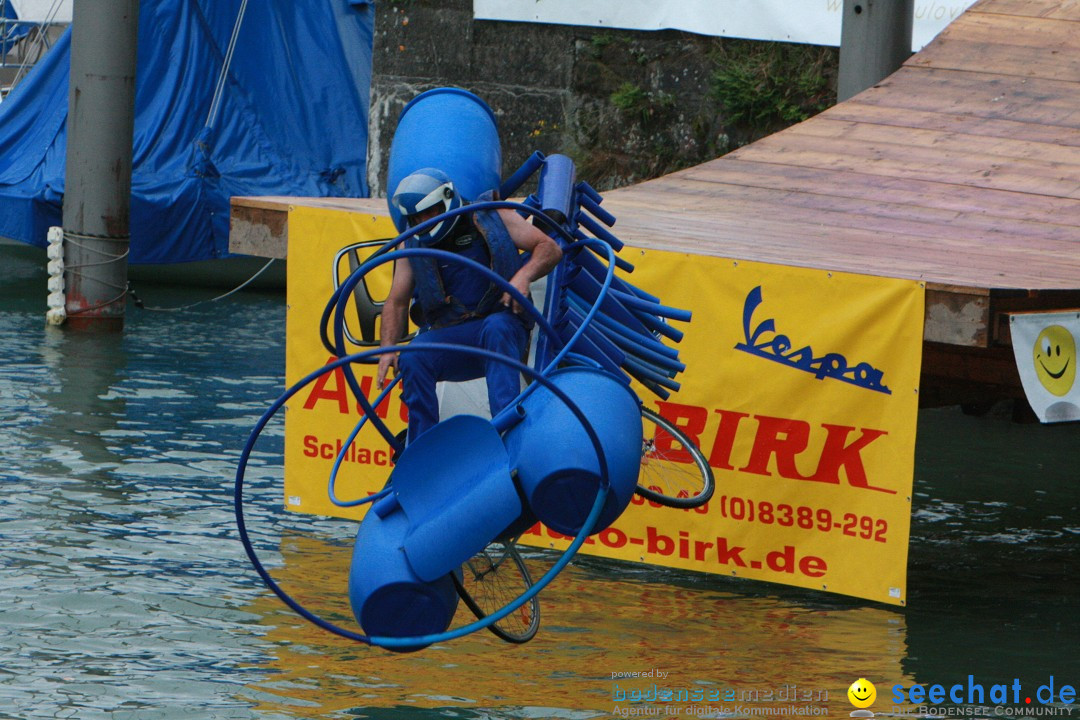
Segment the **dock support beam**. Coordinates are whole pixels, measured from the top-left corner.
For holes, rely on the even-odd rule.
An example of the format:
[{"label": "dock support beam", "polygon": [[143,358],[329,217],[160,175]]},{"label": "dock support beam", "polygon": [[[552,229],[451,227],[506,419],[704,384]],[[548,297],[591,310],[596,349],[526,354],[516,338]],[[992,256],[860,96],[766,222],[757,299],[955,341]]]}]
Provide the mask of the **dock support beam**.
[{"label": "dock support beam", "polygon": [[69,326],[108,329],[122,329],[126,296],[134,109],[139,0],[75,0],[73,11],[65,189],[63,213],[66,308]]},{"label": "dock support beam", "polygon": [[872,86],[898,69],[911,54],[914,0],[844,0],[838,83],[838,101],[843,101]]}]

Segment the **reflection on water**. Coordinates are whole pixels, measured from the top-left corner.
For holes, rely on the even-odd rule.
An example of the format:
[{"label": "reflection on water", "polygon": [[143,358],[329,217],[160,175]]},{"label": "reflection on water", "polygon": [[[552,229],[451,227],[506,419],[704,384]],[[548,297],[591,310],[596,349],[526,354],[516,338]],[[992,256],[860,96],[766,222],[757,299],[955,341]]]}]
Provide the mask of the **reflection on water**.
[{"label": "reflection on water", "polygon": [[[762,591],[762,587],[718,590],[711,579],[652,568],[645,569],[602,560],[584,559],[560,576],[542,596],[542,627],[536,638],[525,646],[509,646],[484,632],[413,655],[397,655],[358,647],[315,629],[291,615],[276,599],[260,598],[253,608],[272,628],[265,638],[277,645],[270,666],[280,673],[257,689],[303,699],[317,712],[372,717],[395,717],[373,708],[457,708],[457,717],[607,717],[611,713],[615,694],[659,688],[748,692],[809,693],[832,714],[847,714],[846,687],[852,682],[851,671],[904,682],[900,662],[906,651],[905,616],[890,609],[808,596],[794,602]],[[307,604],[335,617],[347,613],[344,584],[350,550],[347,543],[288,536],[283,543],[285,565],[277,576]],[[555,556],[539,551],[530,559],[531,570],[542,573]],[[653,677],[619,678],[616,675],[653,671]]]},{"label": "reflection on water", "polygon": [[[1080,426],[1019,426],[1002,417],[969,418],[953,410],[921,412],[907,609],[901,609],[728,578],[701,576],[594,559],[579,560],[541,596],[543,627],[533,643],[511,647],[484,633],[412,654],[392,654],[335,638],[299,619],[261,587],[236,538],[230,495],[236,459],[253,422],[282,388],[285,303],[280,296],[247,294],[178,314],[131,311],[123,335],[79,335],[44,328],[44,273],[38,263],[0,263],[0,480],[0,627],[0,717],[27,718],[485,718],[612,717],[618,691],[691,688],[738,692],[812,692],[830,717],[848,717],[847,686],[861,676],[878,684],[877,711],[887,710],[891,685],[964,681],[1044,683],[1049,676],[1080,686],[1080,590],[1078,575]],[[250,467],[250,524],[275,576],[304,603],[342,624],[352,623],[344,587],[354,525],[284,513],[280,496],[280,426],[271,426]],[[179,305],[203,298],[202,292],[140,288],[149,305]],[[539,552],[529,559],[539,573],[553,558]],[[730,716],[748,717],[745,703],[727,703]],[[644,670],[668,673],[662,677],[612,677]]]}]

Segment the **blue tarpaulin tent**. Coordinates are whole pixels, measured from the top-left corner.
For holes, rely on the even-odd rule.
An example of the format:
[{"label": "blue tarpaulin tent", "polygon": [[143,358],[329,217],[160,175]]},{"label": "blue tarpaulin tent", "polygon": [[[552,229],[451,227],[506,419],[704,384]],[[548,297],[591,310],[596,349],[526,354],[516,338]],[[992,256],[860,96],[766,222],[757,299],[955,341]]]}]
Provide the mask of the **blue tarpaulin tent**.
[{"label": "blue tarpaulin tent", "polygon": [[[373,9],[368,1],[351,0],[142,0],[140,7],[131,210],[131,263],[173,263],[227,256],[229,199],[233,195],[366,196],[367,121],[373,34]],[[48,227],[62,223],[70,51],[69,32],[0,105],[0,236],[44,247]],[[230,63],[225,59],[236,28],[236,44]]]}]

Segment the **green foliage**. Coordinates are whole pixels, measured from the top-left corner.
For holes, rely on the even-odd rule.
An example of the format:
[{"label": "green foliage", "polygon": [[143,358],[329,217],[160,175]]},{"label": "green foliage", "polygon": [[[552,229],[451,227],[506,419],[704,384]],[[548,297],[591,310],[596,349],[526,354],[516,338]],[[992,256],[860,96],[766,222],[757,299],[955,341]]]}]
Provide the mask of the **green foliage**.
[{"label": "green foliage", "polygon": [[630,82],[624,82],[609,98],[612,104],[626,115],[634,118],[644,124],[660,119],[675,106],[674,97],[661,91],[649,92]]},{"label": "green foliage", "polygon": [[602,53],[603,49],[615,42],[615,36],[609,32],[604,32],[591,35],[590,43],[595,54]]},{"label": "green foliage", "polygon": [[640,107],[647,102],[648,94],[638,86],[629,82],[624,82],[616,91],[611,94],[610,100],[616,107],[625,112],[630,112]]},{"label": "green foliage", "polygon": [[676,33],[658,36],[607,30],[586,36],[580,66],[574,74],[580,99],[571,112],[572,146],[563,150],[574,157],[579,174],[603,190],[654,177],[700,163],[813,115],[832,104],[838,55],[836,49],[723,38],[706,38]]},{"label": "green foliage", "polygon": [[829,107],[835,100],[830,74],[835,63],[835,51],[814,46],[757,42],[727,42],[721,45],[715,56],[716,68],[712,76],[712,95],[720,103],[727,125],[746,128],[752,136],[759,137],[805,119]]}]

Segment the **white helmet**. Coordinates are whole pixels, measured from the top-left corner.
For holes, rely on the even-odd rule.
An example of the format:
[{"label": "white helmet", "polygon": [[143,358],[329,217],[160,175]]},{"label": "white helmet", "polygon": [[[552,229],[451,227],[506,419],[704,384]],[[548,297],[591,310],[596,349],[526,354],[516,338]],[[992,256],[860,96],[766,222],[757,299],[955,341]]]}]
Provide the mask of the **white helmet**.
[{"label": "white helmet", "polygon": [[[423,221],[457,208],[461,207],[462,201],[455,189],[452,180],[443,172],[435,168],[423,168],[412,173],[400,181],[392,197],[391,201],[409,227],[413,227]],[[455,225],[460,216],[455,216],[449,219],[440,221],[427,231],[416,236],[417,241],[424,245],[434,245],[446,237]]]}]

